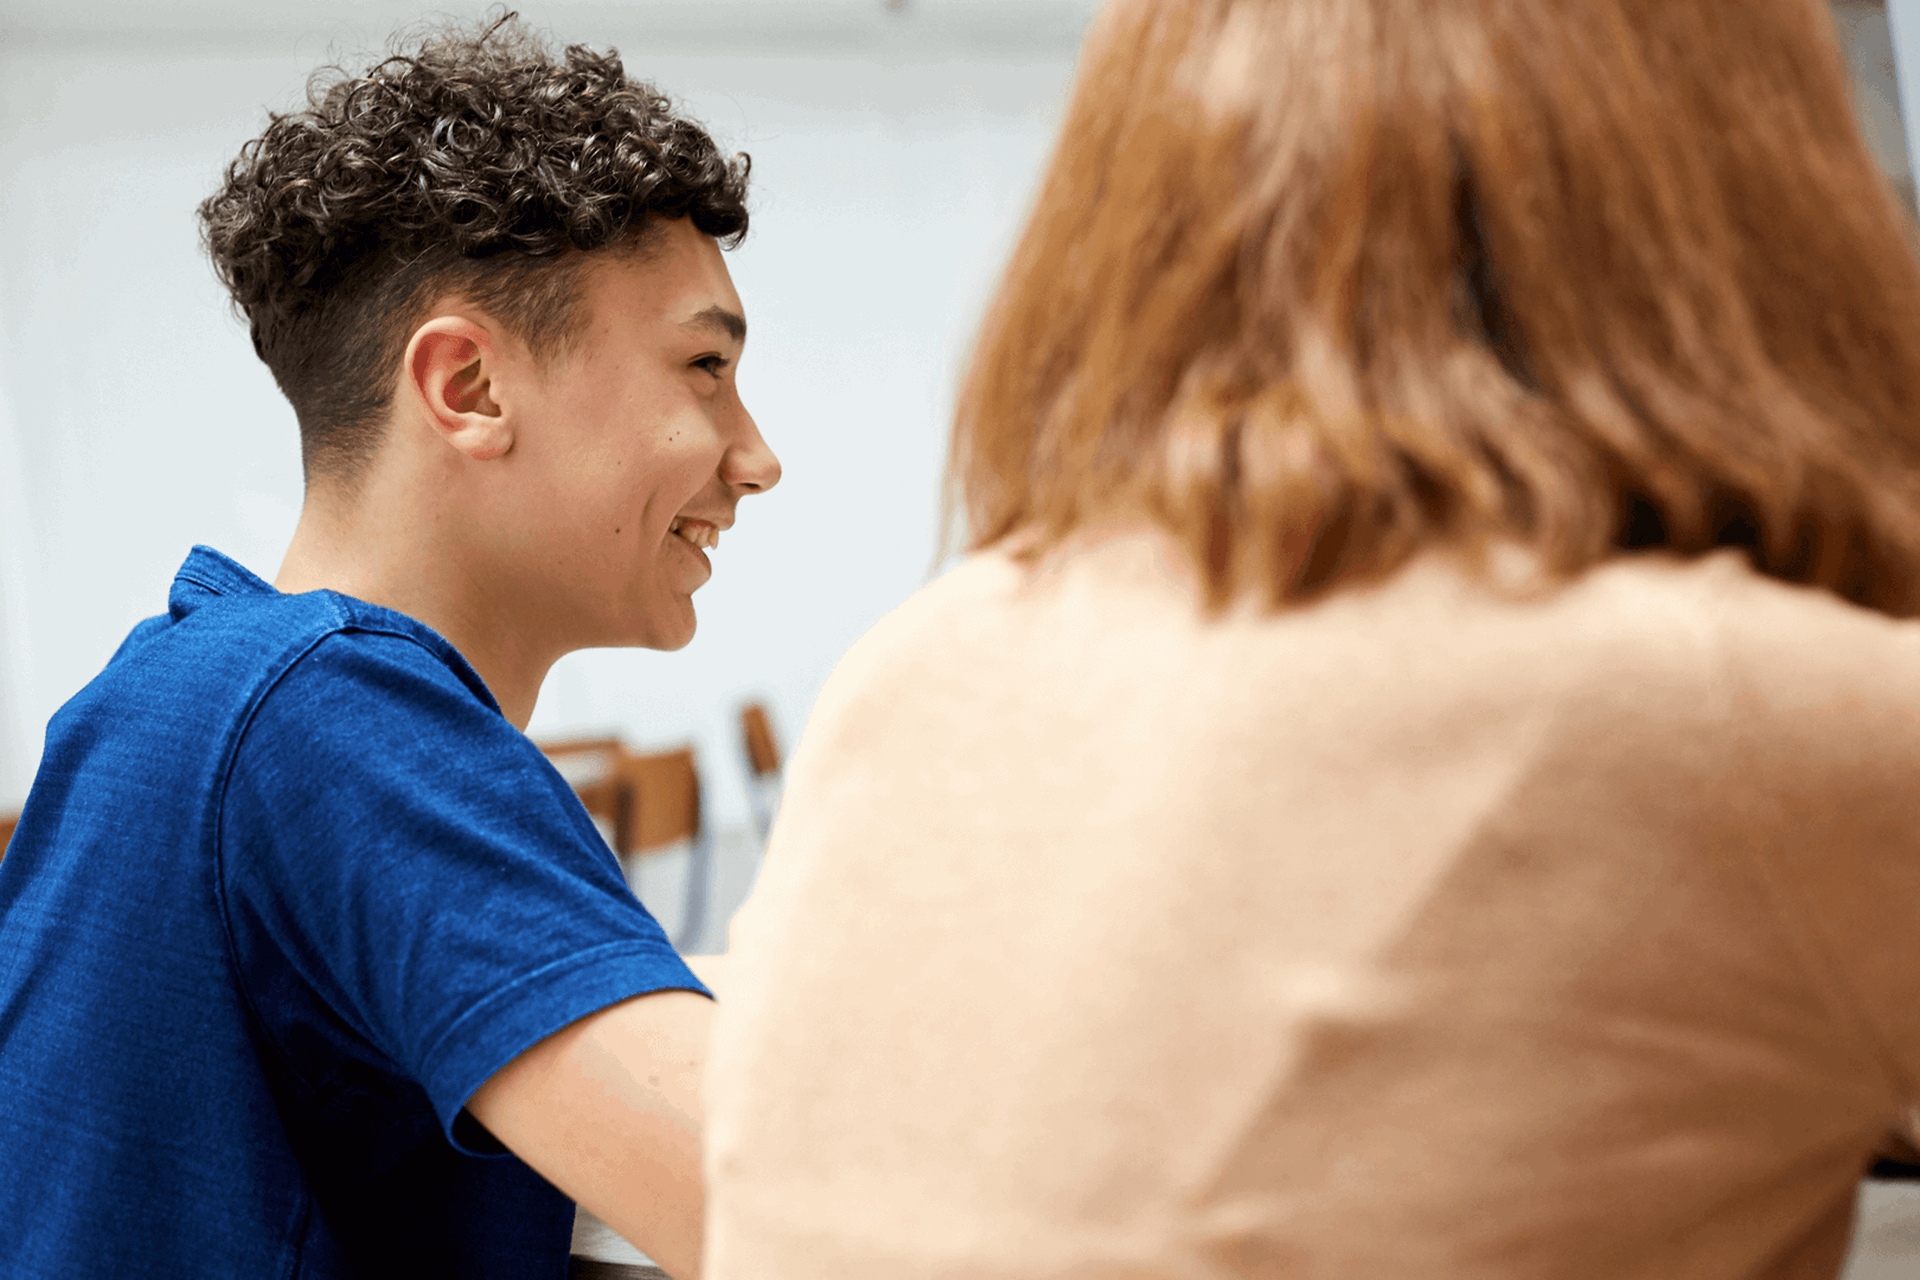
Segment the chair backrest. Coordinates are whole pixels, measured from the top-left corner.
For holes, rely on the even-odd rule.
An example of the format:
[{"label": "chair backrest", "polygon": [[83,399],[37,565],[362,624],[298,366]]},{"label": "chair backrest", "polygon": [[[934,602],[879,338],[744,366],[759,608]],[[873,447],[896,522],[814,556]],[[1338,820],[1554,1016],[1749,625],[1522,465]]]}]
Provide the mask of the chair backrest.
[{"label": "chair backrest", "polygon": [[9,843],[18,822],[20,815],[16,812],[11,813],[0,813],[0,859],[4,859],[6,848]]},{"label": "chair backrest", "polygon": [[612,775],[618,760],[625,752],[623,743],[617,736],[546,741],[536,744],[567,780],[577,787]]},{"label": "chair backrest", "polygon": [[743,707],[740,714],[743,745],[750,772],[757,778],[779,773],[782,766],[781,755],[764,705],[756,702]]},{"label": "chair backrest", "polygon": [[622,855],[644,852],[699,835],[702,819],[697,761],[692,747],[653,753],[630,753],[616,737],[543,742],[540,748],[575,789],[588,813],[608,823],[614,849]]},{"label": "chair backrest", "polygon": [[683,840],[689,841],[681,926],[671,939],[682,951],[696,942],[704,929],[712,870],[712,844],[702,824],[701,792],[695,753],[691,747],[644,754],[628,752],[617,738],[599,738],[541,744],[541,749],[574,788],[588,812],[606,823],[610,844],[623,861],[660,851]]},{"label": "chair backrest", "polygon": [[605,823],[615,847],[619,848],[622,832],[630,825],[628,792],[620,774],[620,763],[626,753],[618,738],[593,738],[540,743],[539,748],[574,789],[589,814]]},{"label": "chair backrest", "polygon": [[620,832],[618,848],[622,854],[643,852],[684,839],[697,839],[702,829],[701,796],[695,753],[691,747],[664,752],[623,755],[618,764],[618,775],[623,783],[627,799],[626,825]]}]

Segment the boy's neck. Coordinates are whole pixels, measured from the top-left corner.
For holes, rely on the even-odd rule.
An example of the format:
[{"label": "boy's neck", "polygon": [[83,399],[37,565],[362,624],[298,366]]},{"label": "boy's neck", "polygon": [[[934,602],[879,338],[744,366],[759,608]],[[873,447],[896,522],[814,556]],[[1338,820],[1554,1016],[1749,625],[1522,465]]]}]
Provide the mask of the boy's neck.
[{"label": "boy's neck", "polygon": [[524,615],[504,609],[489,595],[487,576],[462,558],[459,547],[437,533],[447,524],[437,519],[373,514],[418,511],[415,507],[377,499],[364,493],[350,500],[326,489],[310,489],[293,538],[273,585],[285,594],[326,589],[400,612],[432,628],[454,646],[481,677],[511,723],[525,730],[547,672],[560,655],[526,632]]}]

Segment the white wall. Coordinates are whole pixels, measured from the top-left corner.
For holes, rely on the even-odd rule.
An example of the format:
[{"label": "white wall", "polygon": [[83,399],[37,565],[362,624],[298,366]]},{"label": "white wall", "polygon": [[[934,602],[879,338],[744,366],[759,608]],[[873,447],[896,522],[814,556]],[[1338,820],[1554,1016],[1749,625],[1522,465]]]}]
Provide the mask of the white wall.
[{"label": "white wall", "polygon": [[1914,199],[1913,164],[1910,156],[1888,7],[1883,0],[1835,0],[1832,6],[1837,31],[1852,81],[1854,107],[1864,138],[1894,186],[1911,205]]},{"label": "white wall", "polygon": [[[15,428],[6,389],[9,384],[7,351],[0,340],[0,808],[5,806],[10,792],[23,792],[35,762],[33,725],[22,699],[31,671],[32,631],[27,622],[25,576],[28,563],[29,529],[25,508],[26,478],[15,444]],[[0,292],[0,336],[5,334],[5,294]]]},{"label": "white wall", "polygon": [[1884,0],[1890,29],[1890,45],[1897,71],[1900,104],[1911,172],[1920,172],[1920,0]]},{"label": "white wall", "polygon": [[[787,471],[779,490],[747,504],[698,600],[700,635],[680,654],[602,651],[574,656],[555,670],[533,721],[537,735],[616,730],[643,744],[700,743],[717,818],[734,822],[743,812],[731,714],[742,697],[764,696],[790,745],[836,658],[870,623],[924,580],[934,553],[940,459],[954,373],[1043,157],[1092,0],[909,0],[904,15],[871,0],[636,0],[610,5],[555,2],[521,7],[562,39],[619,45],[635,72],[654,78],[755,161],[754,233],[731,261],[754,326],[741,384]],[[252,353],[198,249],[192,211],[269,105],[288,106],[313,66],[361,54],[426,7],[417,0],[355,0],[317,13],[294,0],[0,0],[0,809],[25,796],[46,717],[100,667],[131,622],[162,609],[169,576],[192,542],[210,542],[271,577],[301,500],[293,418]],[[1893,158],[1920,129],[1901,129],[1883,67],[1897,48],[1911,84],[1920,72],[1920,0],[1894,0],[1892,40],[1876,3],[1843,0],[1835,9],[1858,76],[1867,131]]]},{"label": "white wall", "polygon": [[[794,5],[756,0],[795,28],[779,38],[683,21],[668,39],[620,29],[636,9],[595,26],[553,22],[560,38],[619,46],[633,72],[655,79],[754,161],[754,230],[730,261],[753,326],[740,375],[744,396],[786,466],[780,488],[746,504],[699,596],[699,636],[679,654],[603,650],[572,656],[555,670],[533,719],[536,736],[615,729],[640,744],[700,743],[715,817],[729,823],[744,814],[732,713],[745,696],[765,697],[790,744],[835,660],[866,627],[925,580],[932,562],[945,422],[957,366],[1041,163],[1071,70],[1073,12],[1027,42],[999,9],[985,26],[953,13],[921,30],[841,4],[811,42]],[[73,10],[98,28],[61,29],[53,8],[9,0],[0,5],[0,734],[0,808],[25,796],[47,716],[97,671],[133,621],[162,610],[172,572],[193,542],[211,543],[271,578],[289,538],[301,496],[294,422],[201,256],[192,211],[271,105],[289,105],[312,66],[378,43],[380,28],[214,32],[213,28],[136,34],[100,25],[100,5]]]}]

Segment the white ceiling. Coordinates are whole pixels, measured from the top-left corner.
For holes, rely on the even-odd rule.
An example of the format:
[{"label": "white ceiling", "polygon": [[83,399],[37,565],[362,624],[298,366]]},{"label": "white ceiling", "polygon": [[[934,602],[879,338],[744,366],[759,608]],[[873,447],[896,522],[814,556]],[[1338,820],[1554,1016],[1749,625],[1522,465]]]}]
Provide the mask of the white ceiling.
[{"label": "white ceiling", "polygon": [[[616,36],[644,35],[651,43],[735,50],[757,47],[866,47],[897,45],[1057,52],[1075,47],[1099,0],[792,0],[527,0],[515,6],[527,20],[565,40],[601,44]],[[452,16],[472,20],[485,12],[484,0],[334,0],[318,5],[300,0],[0,0],[0,45],[42,42],[99,44],[283,45],[315,36],[363,41],[424,19]]]}]

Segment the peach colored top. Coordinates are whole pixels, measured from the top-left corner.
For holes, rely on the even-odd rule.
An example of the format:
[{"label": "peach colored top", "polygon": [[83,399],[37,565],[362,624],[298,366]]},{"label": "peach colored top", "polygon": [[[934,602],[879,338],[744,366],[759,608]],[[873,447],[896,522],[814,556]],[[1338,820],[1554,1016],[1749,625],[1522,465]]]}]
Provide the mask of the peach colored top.
[{"label": "peach colored top", "polygon": [[1875,1146],[1920,1092],[1920,629],[1755,576],[1735,557],[1618,560],[1554,594],[1496,593],[1439,557],[1312,607],[1203,621],[1186,578],[1154,536],[1097,541],[1029,576],[995,553],[975,558],[917,595],[854,647],[823,693],[799,750],[761,884],[739,922],[710,1072],[708,1280],[1286,1277],[1290,1280],[1832,1277],[1845,1249],[1854,1187]]}]

